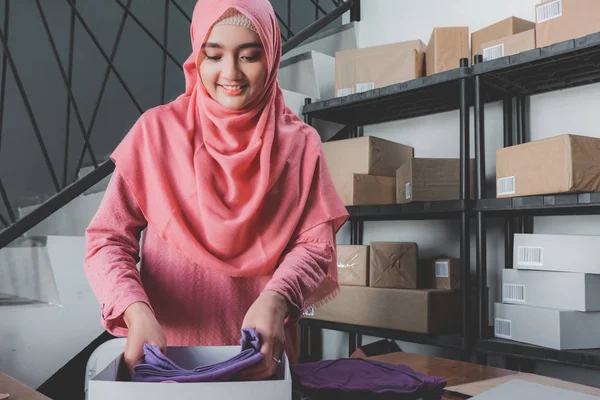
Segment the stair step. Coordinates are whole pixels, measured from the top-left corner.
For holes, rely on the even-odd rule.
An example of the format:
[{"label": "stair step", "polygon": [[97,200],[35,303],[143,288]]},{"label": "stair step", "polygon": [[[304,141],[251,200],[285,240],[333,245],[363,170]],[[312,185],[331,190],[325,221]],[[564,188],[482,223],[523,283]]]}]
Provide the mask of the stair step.
[{"label": "stair step", "polygon": [[[88,225],[98,209],[103,197],[103,191],[96,193],[77,197],[34,227],[30,231],[26,233],[26,236],[47,236],[51,235],[66,236],[84,236]],[[20,217],[24,216],[38,207],[38,205],[18,208]]]},{"label": "stair step", "polygon": [[352,22],[343,25],[322,30],[308,39],[300,45],[290,51],[283,56],[282,60],[304,53],[311,50],[334,57],[337,51],[356,49],[358,45],[356,30],[356,22]]},{"label": "stair step", "polygon": [[0,307],[22,306],[25,305],[46,305],[46,303],[32,299],[27,298],[13,295],[4,293],[0,293]]},{"label": "stair step", "polygon": [[[81,237],[49,236],[47,240],[47,248],[32,248],[28,254],[26,248],[0,248],[0,257],[12,257],[14,264],[6,264],[4,258],[0,262],[3,267],[7,265],[12,272],[25,269],[25,266],[38,265],[39,268],[27,268],[32,271],[50,269],[53,277],[48,278],[42,273],[39,278],[40,283],[55,282],[60,298],[60,306],[50,306],[38,303],[34,304],[0,307],[0,337],[5,339],[0,349],[0,370],[31,387],[37,387],[54,374],[104,331],[100,323],[101,314],[100,307],[86,279],[82,264],[85,253],[85,238]],[[0,276],[0,286],[5,277]],[[34,277],[31,272],[27,272],[30,278]],[[82,378],[85,371],[81,370]],[[8,296],[2,296],[8,300]]]},{"label": "stair step", "polygon": [[[97,193],[104,192],[108,186],[109,183],[112,176],[112,174],[105,178],[89,189],[84,192],[84,195],[89,195]],[[92,166],[88,166],[81,169],[79,176],[79,180],[96,169]]]},{"label": "stair step", "polygon": [[324,100],[334,97],[335,77],[335,58],[315,51],[309,51],[290,58],[281,62],[278,76],[281,88],[298,93],[302,93],[315,99]]},{"label": "stair step", "polygon": [[[318,132],[323,142],[330,140],[334,136],[341,130],[344,129],[344,125],[316,119],[312,119],[312,125]],[[311,98],[303,94],[281,89],[282,90],[286,104],[300,119],[303,119],[302,110],[306,97]]]}]

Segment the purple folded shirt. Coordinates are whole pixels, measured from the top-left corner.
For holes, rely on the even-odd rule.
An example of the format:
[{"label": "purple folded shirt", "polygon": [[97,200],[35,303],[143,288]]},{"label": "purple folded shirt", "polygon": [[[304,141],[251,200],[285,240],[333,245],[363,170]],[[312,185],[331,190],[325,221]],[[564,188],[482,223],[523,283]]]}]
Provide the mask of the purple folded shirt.
[{"label": "purple folded shirt", "polygon": [[354,358],[299,364],[292,367],[293,376],[303,393],[307,395],[332,395],[369,394],[371,399],[374,395],[395,395],[394,399],[412,399],[436,397],[441,396],[447,382],[443,378],[431,377],[414,371],[406,365],[397,365],[362,359],[354,359]]},{"label": "purple folded shirt", "polygon": [[162,382],[166,381],[177,382],[224,382],[233,380],[239,372],[251,366],[260,362],[263,358],[260,352],[260,341],[256,331],[253,329],[242,329],[241,352],[235,356],[223,362],[210,365],[199,366],[193,369],[185,369],[179,366],[163,354],[157,346],[144,344],[144,363],[135,366],[132,381],[139,382]]}]

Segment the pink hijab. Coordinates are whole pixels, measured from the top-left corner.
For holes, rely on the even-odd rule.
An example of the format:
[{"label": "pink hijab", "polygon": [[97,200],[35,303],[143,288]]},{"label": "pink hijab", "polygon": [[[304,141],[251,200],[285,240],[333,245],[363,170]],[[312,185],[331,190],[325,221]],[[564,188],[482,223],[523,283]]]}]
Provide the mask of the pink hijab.
[{"label": "pink hijab", "polygon": [[[200,268],[207,268],[234,277],[253,277],[272,274],[281,256],[289,245],[304,240],[303,233],[319,224],[332,223],[336,233],[349,216],[335,190],[325,162],[318,133],[286,107],[277,79],[281,50],[279,26],[269,0],[201,0],[195,7],[191,27],[193,52],[184,64],[187,91],[173,102],[149,110],[142,115],[111,157],[130,187],[148,222],[164,240],[173,245]],[[214,23],[231,7],[248,16],[255,26],[263,44],[268,66],[267,79],[263,90],[254,103],[239,111],[226,109],[209,96],[198,76],[196,61]],[[333,260],[326,280],[306,304],[317,304],[337,289],[337,262]]]}]

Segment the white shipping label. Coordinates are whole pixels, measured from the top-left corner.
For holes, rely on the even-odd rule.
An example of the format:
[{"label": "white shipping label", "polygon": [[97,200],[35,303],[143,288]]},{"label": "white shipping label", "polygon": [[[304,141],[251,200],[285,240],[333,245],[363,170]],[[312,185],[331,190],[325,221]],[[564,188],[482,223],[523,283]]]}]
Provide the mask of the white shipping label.
[{"label": "white shipping label", "polygon": [[542,23],[562,16],[562,0],[558,0],[543,5],[537,8],[537,23]]},{"label": "white shipping label", "polygon": [[514,194],[516,191],[515,180],[515,176],[510,176],[512,177],[499,178],[497,181],[497,194],[499,195],[503,195]]},{"label": "white shipping label", "polygon": [[495,318],[495,336],[501,338],[512,339],[511,326],[511,321],[509,320]]},{"label": "white shipping label", "polygon": [[525,303],[525,286],[516,284],[503,284],[503,301],[512,302]]},{"label": "white shipping label", "polygon": [[504,44],[499,44],[499,45],[488,47],[483,49],[483,61],[488,61],[503,57],[504,57]]},{"label": "white shipping label", "polygon": [[411,198],[412,193],[411,188],[411,184],[410,182],[405,185],[405,192],[406,200],[412,199]]},{"label": "white shipping label", "polygon": [[519,246],[517,250],[518,254],[517,261],[518,265],[527,266],[543,266],[543,247]]},{"label": "white shipping label", "polygon": [[449,277],[449,262],[447,261],[436,261],[435,264],[435,276],[438,277]]},{"label": "white shipping label", "polygon": [[359,93],[375,89],[375,83],[373,82],[370,82],[366,83],[360,83],[356,84],[356,93]]},{"label": "white shipping label", "polygon": [[352,88],[341,88],[343,89],[338,89],[337,93],[337,97],[342,97],[354,94],[354,89]]}]

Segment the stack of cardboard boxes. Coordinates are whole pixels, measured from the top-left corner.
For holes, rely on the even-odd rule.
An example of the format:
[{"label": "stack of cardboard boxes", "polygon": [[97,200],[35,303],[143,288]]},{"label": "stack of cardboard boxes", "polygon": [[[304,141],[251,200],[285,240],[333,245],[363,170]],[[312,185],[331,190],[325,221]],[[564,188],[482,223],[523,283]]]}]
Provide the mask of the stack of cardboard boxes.
[{"label": "stack of cardboard boxes", "polygon": [[[427,333],[453,331],[460,320],[459,303],[460,261],[445,257],[428,262],[426,267],[419,268],[417,243],[374,242],[367,246],[338,246],[338,269],[342,291],[333,301],[315,311],[311,318],[385,328]],[[574,341],[560,337],[568,325],[600,328],[600,301],[595,285],[600,285],[600,277],[585,274],[600,272],[568,266],[579,263],[563,263],[560,272],[520,271],[530,266],[543,270],[550,261],[535,261],[541,245],[520,244],[521,239],[542,238],[538,235],[516,235],[515,240],[515,270],[504,271],[505,291],[502,304],[496,304],[497,335],[557,348],[600,347],[600,341],[573,336]],[[423,201],[455,200],[459,198],[459,159],[416,159],[412,147],[375,137],[362,138],[323,143],[326,160],[337,191],[346,206],[377,205]],[[564,135],[558,137],[497,150],[498,197],[504,197],[600,190],[600,139]],[[460,59],[469,57],[469,31],[467,27],[438,27],[433,30],[427,47],[420,39],[336,53],[335,72],[335,88],[337,96],[344,96],[399,83],[459,67]],[[511,55],[600,31],[600,0],[548,0],[536,7],[536,22],[511,17],[471,34],[471,58],[480,53],[488,60]],[[570,298],[570,311],[557,311],[560,305],[548,294],[545,301],[540,293],[547,289],[552,294],[558,282],[565,282],[564,295],[576,289],[585,293]],[[549,341],[537,331],[540,327],[555,336]],[[472,163],[470,183],[474,184],[474,168]],[[596,247],[577,248],[581,253]],[[528,257],[533,257],[535,264],[528,264]],[[539,320],[541,324],[529,324],[531,320]],[[472,197],[475,191],[473,184],[469,190]],[[522,255],[526,263],[518,262]]]},{"label": "stack of cardboard boxes", "polygon": [[545,0],[537,6],[535,11],[536,23],[513,17],[506,19],[473,33],[471,38],[472,60],[478,54],[483,56],[483,60],[487,61],[543,47],[595,33],[600,31],[600,2],[593,0]]},{"label": "stack of cardboard boxes", "polygon": [[335,92],[338,97],[345,96],[404,82],[460,67],[460,58],[469,58],[469,40],[467,27],[445,27],[434,29],[427,47],[421,40],[414,40],[337,52],[335,59]]},{"label": "stack of cardboard boxes", "polygon": [[514,269],[503,269],[502,303],[494,304],[494,318],[495,336],[559,350],[595,348],[600,348],[600,308],[600,265],[597,260],[600,255],[600,237],[594,236],[524,234],[516,234],[514,238]]},{"label": "stack of cardboard boxes", "polygon": [[[329,303],[321,307],[308,317],[338,322],[424,333],[452,332],[460,325],[460,260],[444,257],[419,263],[417,242],[373,242],[368,246],[339,245],[337,249],[339,282],[341,286],[341,293]],[[396,187],[403,188],[397,202],[459,199],[459,161],[452,159],[414,159],[412,147],[373,136],[323,143],[325,157],[336,188],[345,205],[396,204]],[[405,195],[408,186],[409,196]]]},{"label": "stack of cardboard boxes", "polygon": [[[325,158],[337,192],[346,206],[369,205],[378,205],[424,201],[456,200],[460,198],[460,168],[459,159],[435,158],[414,158],[414,148],[405,145],[373,136],[362,137],[323,143]],[[474,195],[474,164],[471,160],[471,186],[470,193]]]},{"label": "stack of cardboard boxes", "polygon": [[[557,349],[600,348],[600,336],[590,333],[600,331],[600,265],[597,261],[600,254],[600,237],[595,236],[516,234],[514,238],[513,259],[514,269],[503,269],[502,303],[495,303],[495,336]],[[497,150],[497,197],[501,198],[518,196],[541,195],[575,192],[600,192],[600,139],[573,135],[562,135],[555,137]]]},{"label": "stack of cardboard boxes", "polygon": [[[469,27],[435,27],[426,46],[420,39],[338,52],[335,58],[335,92],[338,97],[349,95],[404,82],[454,69],[460,67],[460,58],[469,58]],[[535,7],[536,22],[529,21],[513,16],[472,33],[471,38],[471,61],[479,54],[487,61],[577,38],[600,31],[600,0],[546,0]]]},{"label": "stack of cardboard boxes", "polygon": [[308,318],[380,328],[431,334],[456,332],[460,326],[460,271],[460,260],[445,257],[419,264],[417,243],[403,242],[371,242],[370,246],[359,246],[337,245],[338,269],[341,291],[332,301],[311,312]]},{"label": "stack of cardboard boxes", "polygon": [[345,206],[373,204],[395,204],[396,190],[396,170],[405,163],[412,159],[414,152],[414,148],[394,142],[371,136],[323,143],[323,149],[328,167],[336,189]]}]

